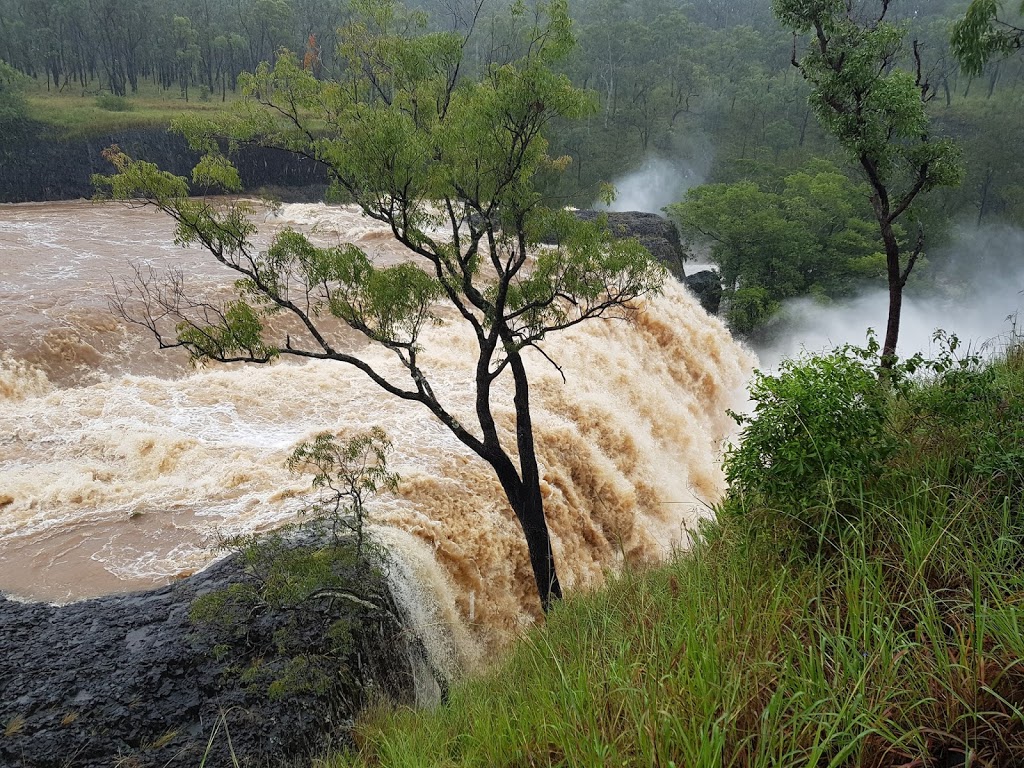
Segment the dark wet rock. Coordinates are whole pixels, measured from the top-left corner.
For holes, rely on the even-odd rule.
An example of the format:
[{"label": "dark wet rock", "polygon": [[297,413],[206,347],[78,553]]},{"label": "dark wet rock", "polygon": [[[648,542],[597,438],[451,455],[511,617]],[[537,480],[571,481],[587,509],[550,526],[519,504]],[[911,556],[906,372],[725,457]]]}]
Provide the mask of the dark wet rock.
[{"label": "dark wet rock", "polygon": [[674,223],[656,214],[643,212],[605,212],[590,210],[578,210],[575,215],[581,220],[592,221],[602,214],[607,216],[608,225],[613,235],[622,238],[635,237],[644,246],[698,297],[705,310],[713,315],[718,313],[722,296],[722,289],[719,273],[707,269],[690,276],[685,275],[684,264],[686,253]]},{"label": "dark wet rock", "polygon": [[[189,177],[198,157],[180,135],[158,128],[125,130],[92,137],[66,138],[48,135],[49,127],[27,122],[8,131],[0,145],[0,202],[49,201],[93,197],[96,192],[91,180],[93,174],[111,174],[115,170],[100,154],[109,146],[115,144],[134,158],[147,160],[176,175]],[[324,169],[311,161],[280,150],[257,147],[241,148],[232,158],[238,168],[245,190],[252,192],[271,185],[277,198],[287,201],[313,198],[321,199],[327,185]]]},{"label": "dark wet rock", "polygon": [[592,221],[602,214],[606,215],[610,231],[618,238],[636,238],[643,245],[680,280],[685,276],[684,266],[685,254],[678,231],[674,223],[654,213],[640,212],[605,212],[590,210],[580,210],[575,213],[581,220]]},{"label": "dark wet rock", "polygon": [[711,270],[704,270],[688,276],[683,280],[687,286],[698,298],[702,306],[709,314],[717,315],[720,307],[723,291],[721,283],[721,278],[718,272]]},{"label": "dark wet rock", "polygon": [[351,645],[342,673],[316,693],[295,693],[270,700],[265,682],[253,677],[251,670],[277,653],[281,628],[294,626],[294,616],[267,612],[257,616],[228,644],[189,618],[194,598],[247,578],[232,558],[172,585],[141,593],[110,596],[61,606],[16,602],[0,596],[0,767],[22,768],[109,768],[113,766],[196,768],[209,750],[208,766],[230,765],[228,739],[243,766],[279,765],[282,760],[299,759],[345,741],[349,724],[369,696],[384,696],[397,701],[411,701],[414,686],[409,645],[390,594],[380,595],[381,611],[365,601],[324,602],[311,607],[330,622],[343,615],[353,628]]}]

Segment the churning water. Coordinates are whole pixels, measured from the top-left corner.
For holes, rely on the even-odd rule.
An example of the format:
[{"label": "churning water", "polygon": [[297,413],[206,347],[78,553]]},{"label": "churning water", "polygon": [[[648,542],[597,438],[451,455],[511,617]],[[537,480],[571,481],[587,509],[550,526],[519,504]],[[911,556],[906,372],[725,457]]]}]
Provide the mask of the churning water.
[{"label": "churning water", "polygon": [[[330,361],[191,369],[181,355],[155,351],[154,340],[119,322],[106,307],[113,281],[129,274],[131,261],[182,268],[200,290],[225,293],[233,278],[201,251],[173,246],[171,221],[152,210],[79,202],[0,206],[0,560],[0,590],[28,598],[62,601],[151,585],[192,572],[212,560],[218,536],[264,529],[294,518],[309,497],[309,478],[288,473],[284,461],[298,442],[326,429],[344,435],[379,424],[397,446],[390,464],[403,478],[398,493],[374,499],[370,512],[379,538],[396,552],[406,605],[419,605],[418,622],[444,624],[456,664],[470,663],[475,649],[499,646],[537,615],[525,544],[493,474],[423,409],[388,397],[359,372]],[[544,349],[563,366],[567,382],[539,354],[530,359],[543,488],[559,571],[567,588],[592,585],[621,563],[655,561],[687,541],[687,533],[723,490],[718,451],[732,424],[725,411],[739,402],[753,360],[685,290],[673,284],[661,297],[645,302],[634,321],[595,321],[549,340]],[[351,209],[318,205],[288,205],[258,214],[263,241],[287,224],[324,243],[355,242],[380,262],[403,257],[386,232]],[[472,423],[472,336],[454,324],[432,329],[424,340],[424,364],[450,409]],[[367,346],[362,353],[383,368],[390,364],[384,353]],[[499,408],[500,427],[509,435],[513,411]]]}]

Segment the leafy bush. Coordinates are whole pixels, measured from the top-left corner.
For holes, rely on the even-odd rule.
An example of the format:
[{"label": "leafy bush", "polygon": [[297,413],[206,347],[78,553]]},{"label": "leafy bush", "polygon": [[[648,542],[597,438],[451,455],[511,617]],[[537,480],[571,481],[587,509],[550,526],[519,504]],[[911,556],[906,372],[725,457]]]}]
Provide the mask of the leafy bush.
[{"label": "leafy bush", "polygon": [[395,489],[399,477],[387,470],[386,459],[392,445],[384,432],[379,427],[342,442],[328,432],[298,446],[287,463],[293,470],[310,469],[314,472],[313,487],[322,493],[306,512],[311,518],[303,530],[288,526],[268,534],[237,537],[224,543],[238,558],[248,579],[200,596],[192,606],[191,619],[212,634],[218,650],[240,643],[261,649],[248,662],[240,661],[233,670],[246,684],[263,689],[272,701],[296,695],[321,696],[357,675],[351,665],[355,648],[353,631],[368,618],[391,618],[381,552],[367,541],[364,528],[366,499],[380,488]]},{"label": "leafy bush", "polygon": [[781,305],[778,301],[773,298],[767,289],[757,286],[741,287],[732,293],[727,314],[727,318],[730,328],[734,331],[740,333],[750,333],[778,311]]},{"label": "leafy bush", "polygon": [[264,536],[249,536],[233,540],[249,579],[202,595],[192,604],[191,619],[209,633],[217,648],[226,649],[239,646],[258,650],[251,659],[236,658],[231,671],[249,685],[262,690],[273,700],[293,695],[323,695],[335,685],[352,679],[353,629],[367,617],[384,613],[383,575],[378,567],[361,556],[350,541],[326,547],[302,542],[291,529]]},{"label": "leafy bush", "polygon": [[25,117],[27,110],[27,103],[22,92],[27,78],[0,58],[0,126],[17,122]]},{"label": "leafy bush", "polygon": [[[871,336],[866,349],[846,346],[832,352],[783,362],[777,375],[757,373],[750,388],[753,413],[734,416],[742,428],[738,444],[727,450],[725,466],[730,492],[721,514],[741,518],[760,531],[769,530],[783,550],[797,545],[814,552],[826,540],[836,544],[847,533],[857,534],[848,541],[856,546],[886,546],[880,541],[893,533],[891,525],[902,525],[892,499],[917,493],[920,488],[956,488],[967,506],[975,506],[972,493],[993,503],[1009,502],[1008,510],[1019,510],[1024,497],[1024,369],[1016,363],[1016,346],[1011,344],[1000,358],[986,363],[978,355],[960,353],[958,339],[939,331],[934,338],[943,348],[933,360],[915,355],[882,372],[876,342]],[[865,518],[865,509],[878,512]]]},{"label": "leafy bush", "polygon": [[865,351],[847,347],[829,353],[784,361],[776,375],[757,372],[749,391],[755,406],[752,415],[733,415],[742,428],[740,442],[727,451],[725,466],[731,497],[743,497],[748,506],[784,511],[801,525],[809,541],[838,535],[847,523],[836,505],[876,479],[897,445],[886,426],[889,389],[880,383]]},{"label": "leafy bush", "polygon": [[100,109],[111,112],[126,112],[133,111],[135,107],[126,97],[108,93],[104,93],[96,96],[96,104]]},{"label": "leafy bush", "polygon": [[1018,363],[1020,353],[1018,344],[1010,344],[997,362],[985,363],[977,356],[956,357],[958,341],[939,336],[949,347],[938,360],[927,363],[934,374],[931,380],[904,389],[902,409],[905,427],[917,456],[927,456],[942,467],[942,482],[990,495],[1019,497],[1024,486],[1024,373]]}]

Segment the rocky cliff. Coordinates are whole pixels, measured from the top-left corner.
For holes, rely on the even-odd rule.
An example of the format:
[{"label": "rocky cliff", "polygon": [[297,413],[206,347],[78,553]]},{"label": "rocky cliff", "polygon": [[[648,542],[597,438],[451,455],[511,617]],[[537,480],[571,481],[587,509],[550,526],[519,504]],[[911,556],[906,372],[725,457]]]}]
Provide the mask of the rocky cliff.
[{"label": "rocky cliff", "polygon": [[[112,173],[114,169],[100,155],[106,147],[116,143],[132,157],[149,161],[177,175],[189,176],[198,156],[181,136],[160,128],[127,130],[88,138],[64,139],[47,137],[45,125],[24,123],[6,133],[0,143],[0,202],[22,202],[90,198],[95,192],[90,177],[96,173]],[[244,148],[234,158],[246,189],[254,191],[262,187],[287,189],[318,188],[321,195],[327,183],[324,171],[314,163],[282,151],[262,148]]]},{"label": "rocky cliff", "polygon": [[[400,625],[399,611],[386,589],[367,600],[318,600],[298,614],[253,607],[231,633],[215,632],[191,615],[196,598],[241,585],[254,578],[240,567],[237,556],[167,587],[146,592],[105,597],[62,606],[16,602],[0,596],[0,764],[6,768],[96,768],[120,765],[135,768],[196,768],[206,756],[206,765],[231,765],[231,751],[243,765],[281,764],[284,759],[300,759],[347,739],[347,727],[370,695],[408,702],[413,695],[413,642]],[[285,633],[302,638],[314,625],[346,628],[347,651],[326,676],[307,686],[308,665],[280,664]],[[322,638],[309,635],[307,648],[314,653]],[[359,587],[364,596],[374,591],[366,582]]]}]

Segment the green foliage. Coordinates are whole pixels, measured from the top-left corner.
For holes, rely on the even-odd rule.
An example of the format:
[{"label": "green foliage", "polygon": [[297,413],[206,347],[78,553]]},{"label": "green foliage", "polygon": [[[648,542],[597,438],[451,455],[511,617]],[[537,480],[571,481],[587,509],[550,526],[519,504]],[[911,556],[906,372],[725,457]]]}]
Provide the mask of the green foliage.
[{"label": "green foliage", "polygon": [[[976,76],[981,74],[987,62],[995,56],[1007,56],[1020,49],[1024,38],[1024,18],[1015,25],[999,17],[1003,3],[998,0],[972,0],[964,16],[954,24],[951,41],[953,52],[965,74]],[[1018,16],[1024,16],[1024,1],[1018,9]]]},{"label": "green foliage", "polygon": [[960,149],[952,141],[933,137],[925,105],[933,93],[924,72],[919,49],[915,43],[911,72],[898,66],[906,27],[886,21],[891,8],[889,0],[862,6],[830,0],[773,0],[772,9],[781,22],[796,34],[811,37],[806,51],[799,61],[795,50],[792,58],[811,87],[810,103],[820,123],[838,142],[869,183],[871,204],[885,250],[886,273],[890,297],[883,350],[883,365],[889,369],[895,362],[900,325],[903,289],[926,243],[923,229],[910,248],[900,245],[895,223],[909,214],[920,196],[936,188],[957,186],[963,178]]},{"label": "green foliage", "polygon": [[[818,160],[795,172],[758,184],[751,181],[697,186],[688,191],[685,199],[666,208],[688,242],[710,245],[710,257],[720,270],[731,302],[730,323],[735,330],[747,333],[765,321],[778,307],[782,299],[808,294],[835,298],[852,293],[862,282],[880,278],[885,272],[885,257],[865,185],[853,183],[830,162]],[[766,180],[782,171],[776,168],[765,173]]]},{"label": "green foliage", "polygon": [[955,337],[948,340],[948,350],[932,368],[932,377],[928,385],[905,387],[898,412],[915,452],[924,453],[942,464],[951,484],[981,493],[993,503],[1009,502],[1019,513],[1024,491],[1024,381],[1019,364],[1020,340],[1014,335],[1004,354],[1004,361],[995,365],[984,364],[978,356],[956,357],[958,343]]},{"label": "green foliage", "polygon": [[727,315],[729,326],[737,333],[748,334],[754,331],[779,310],[780,303],[774,299],[768,289],[756,285],[742,287],[731,292]]},{"label": "green foliage", "polygon": [[183,321],[177,327],[178,343],[191,350],[196,359],[220,360],[239,355],[265,362],[278,356],[278,350],[263,343],[262,335],[262,322],[256,310],[244,301],[239,300],[228,303],[220,314],[221,323],[200,328],[194,323]]},{"label": "green foliage", "polygon": [[204,629],[216,655],[226,659],[229,652],[236,654],[228,671],[272,700],[305,695],[322,696],[341,685],[351,684],[357,674],[353,667],[353,629],[367,617],[380,612],[384,589],[379,568],[355,549],[353,542],[340,540],[329,544],[301,544],[295,537],[295,532],[287,529],[264,536],[244,536],[228,542],[243,566],[246,580],[198,596],[189,613],[193,622]]},{"label": "green foliage", "polygon": [[365,541],[365,499],[379,490],[397,491],[399,476],[387,469],[387,457],[392,449],[392,445],[385,432],[378,427],[366,432],[360,433],[342,444],[334,434],[320,433],[312,440],[300,444],[289,457],[288,465],[293,471],[310,470],[314,471],[313,488],[321,491],[322,495],[307,511],[314,519],[328,528],[333,542],[339,544],[344,530],[354,535],[357,554],[362,554]]},{"label": "green foliage", "polygon": [[[941,186],[956,186],[962,176],[958,149],[949,141],[933,139],[929,134],[921,81],[912,73],[895,66],[904,38],[906,28],[883,20],[872,23],[856,19],[845,3],[796,0],[774,0],[772,8],[781,22],[798,34],[813,33],[816,37],[799,63],[802,73],[812,87],[811,104],[821,124],[861,166],[869,178],[873,173],[883,184],[900,183],[907,175],[922,192]],[[882,19],[886,15],[879,5]]]},{"label": "green foliage", "polygon": [[102,93],[97,96],[95,101],[98,108],[110,112],[129,112],[134,110],[134,104],[126,97],[108,93]]},{"label": "green foliage", "polygon": [[227,192],[240,192],[242,188],[240,177],[236,168],[219,153],[212,152],[203,156],[194,168],[192,174],[193,185],[203,189],[218,189]]},{"label": "green foliage", "polygon": [[326,432],[298,446],[287,462],[292,471],[314,471],[312,485],[321,495],[305,510],[308,522],[301,530],[289,526],[269,534],[241,536],[225,542],[242,567],[244,579],[198,597],[191,609],[190,618],[209,633],[215,656],[226,659],[231,652],[239,654],[227,671],[274,701],[310,696],[329,708],[332,696],[353,697],[363,693],[352,687],[359,676],[355,631],[369,621],[391,620],[380,550],[368,544],[364,529],[367,498],[381,489],[396,489],[399,476],[387,470],[386,459],[392,445],[381,429],[374,429],[342,442]]},{"label": "green foliage", "polygon": [[731,496],[743,498],[745,506],[794,511],[809,541],[836,537],[850,521],[844,520],[835,503],[856,495],[859,489],[876,482],[888,457],[896,449],[886,424],[889,389],[878,380],[875,368],[856,349],[844,348],[830,353],[783,361],[777,374],[756,373],[749,389],[754,406],[752,413],[735,417],[742,430],[737,443],[726,452],[725,468]]},{"label": "green foliage", "polygon": [[10,125],[25,118],[27,111],[27,103],[24,97],[23,92],[27,78],[0,58],[0,126]]},{"label": "green foliage", "polygon": [[354,630],[368,616],[380,619],[386,612],[381,553],[367,544],[364,528],[367,498],[380,489],[396,490],[399,476],[387,470],[386,459],[392,445],[383,431],[375,428],[343,442],[326,432],[296,447],[287,464],[294,471],[313,470],[313,488],[322,493],[305,512],[311,521],[302,532],[288,527],[267,535],[242,536],[226,542],[243,568],[246,579],[202,595],[193,604],[190,617],[213,634],[214,654],[223,655],[227,649],[253,645],[252,637],[263,632],[263,646],[256,649],[251,658],[239,659],[232,669],[243,681],[264,691],[272,701],[307,694],[319,697],[353,681]]},{"label": "green foliage", "polygon": [[926,464],[937,482],[984,495],[990,504],[1020,503],[1024,482],[1024,405],[1021,373],[1006,362],[985,363],[976,355],[958,356],[959,340],[941,333],[935,339],[945,345],[938,357],[927,361],[917,354],[879,376],[882,370],[873,338],[867,349],[848,348],[783,362],[777,375],[756,374],[750,388],[753,412],[735,418],[742,428],[738,443],[727,451],[725,468],[734,509],[756,510],[765,526],[796,527],[796,537],[810,551],[864,535],[866,521],[853,510],[863,507],[864,499],[884,492],[893,484],[906,484],[908,468]]}]

